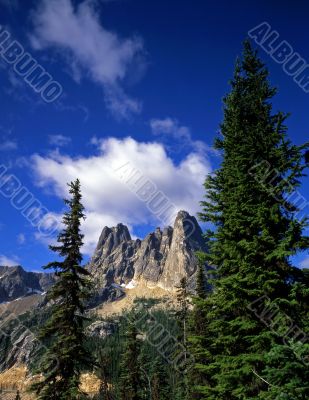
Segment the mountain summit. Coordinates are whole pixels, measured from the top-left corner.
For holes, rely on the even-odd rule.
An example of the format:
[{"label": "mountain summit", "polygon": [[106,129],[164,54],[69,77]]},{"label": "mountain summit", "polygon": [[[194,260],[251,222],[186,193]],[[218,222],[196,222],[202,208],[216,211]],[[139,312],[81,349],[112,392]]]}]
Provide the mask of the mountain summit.
[{"label": "mountain summit", "polygon": [[101,234],[95,252],[89,265],[89,269],[94,277],[97,288],[106,289],[117,286],[128,287],[142,282],[149,287],[159,287],[172,292],[178,284],[181,278],[185,276],[192,282],[197,268],[197,260],[195,254],[197,250],[206,251],[205,241],[202,236],[202,231],[195,217],[184,211],[179,211],[175,220],[173,227],[169,226],[162,230],[158,228],[153,232],[149,233],[143,240],[131,238],[128,228],[123,223],[111,228],[105,227]]},{"label": "mountain summit", "polygon": [[[173,227],[169,226],[162,230],[158,228],[153,232],[149,233],[143,240],[131,238],[128,228],[120,222],[116,227],[104,227],[97,244],[93,257],[87,267],[91,273],[95,283],[96,293],[100,294],[96,301],[114,300],[123,294],[122,287],[131,287],[142,283],[149,288],[158,287],[168,291],[174,291],[180,280],[185,275],[188,279],[189,285],[194,286],[194,278],[197,266],[197,260],[195,254],[197,250],[207,251],[202,234],[202,231],[195,217],[184,211],[179,211],[175,220]],[[24,271],[21,266],[11,267],[0,266],[0,302],[9,302],[21,297],[44,292],[54,283],[56,277],[52,274],[30,272]]]}]

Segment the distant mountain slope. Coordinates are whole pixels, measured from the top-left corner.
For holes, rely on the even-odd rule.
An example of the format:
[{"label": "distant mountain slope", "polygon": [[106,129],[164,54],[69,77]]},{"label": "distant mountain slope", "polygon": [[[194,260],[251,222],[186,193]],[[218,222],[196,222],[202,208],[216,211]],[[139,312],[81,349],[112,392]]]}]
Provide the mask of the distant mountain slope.
[{"label": "distant mountain slope", "polygon": [[25,271],[21,266],[10,267],[6,266],[0,266],[0,303],[12,301],[24,296],[37,293],[38,294],[45,292],[54,282],[54,276],[51,274],[42,273],[30,272]]}]

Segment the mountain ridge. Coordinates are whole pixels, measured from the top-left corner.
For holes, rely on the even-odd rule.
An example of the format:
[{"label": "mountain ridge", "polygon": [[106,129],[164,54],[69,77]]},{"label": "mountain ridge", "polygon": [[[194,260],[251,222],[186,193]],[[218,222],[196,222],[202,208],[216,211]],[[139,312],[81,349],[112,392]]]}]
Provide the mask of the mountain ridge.
[{"label": "mountain ridge", "polygon": [[[124,294],[120,287],[134,286],[142,282],[146,286],[152,288],[157,286],[168,291],[174,291],[181,278],[187,276],[190,286],[194,287],[194,276],[197,266],[197,260],[195,254],[197,250],[207,251],[201,229],[195,217],[184,211],[178,211],[173,227],[169,226],[162,229],[158,227],[152,232],[148,233],[144,239],[132,239],[128,227],[120,222],[114,227],[107,227],[103,228],[93,255],[86,267],[90,272],[95,282],[97,301],[116,300]],[[26,271],[19,266],[0,266],[0,303],[9,302],[25,296],[36,294],[44,294],[55,281],[55,274],[40,272],[32,272]]]},{"label": "mountain ridge", "polygon": [[194,287],[194,277],[197,267],[196,251],[207,251],[202,231],[195,217],[184,211],[178,211],[173,227],[157,228],[143,239],[132,239],[126,225],[120,224],[112,228],[104,227],[101,234],[93,256],[88,267],[95,280],[97,288],[104,292],[103,297],[109,296],[107,289],[114,293],[115,285],[125,287],[143,282],[146,286],[153,287],[157,286],[168,291],[175,291],[182,277],[187,277],[190,286]]}]

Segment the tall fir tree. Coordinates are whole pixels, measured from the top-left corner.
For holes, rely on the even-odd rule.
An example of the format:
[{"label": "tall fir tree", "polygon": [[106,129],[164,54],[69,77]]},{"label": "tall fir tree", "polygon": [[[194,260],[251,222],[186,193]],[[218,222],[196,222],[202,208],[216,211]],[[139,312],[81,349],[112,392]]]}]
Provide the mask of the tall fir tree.
[{"label": "tall fir tree", "polygon": [[180,352],[183,353],[181,357],[183,360],[183,367],[177,371],[178,379],[177,392],[176,399],[187,400],[189,395],[188,379],[187,368],[188,363],[190,360],[188,352],[188,321],[190,309],[190,293],[188,287],[188,282],[186,277],[182,277],[178,286],[177,287],[177,292],[176,296],[177,302],[177,309],[175,314],[177,323],[178,323],[180,329],[180,333],[178,337],[179,342],[183,345],[179,349],[177,348],[176,352],[175,357],[180,357]]},{"label": "tall fir tree", "polygon": [[197,252],[198,262],[197,272],[196,283],[196,294],[199,299],[205,299],[207,295],[207,288],[208,288],[206,279],[205,270],[205,263],[206,257],[205,253],[199,252]]},{"label": "tall fir tree", "polygon": [[177,310],[175,314],[178,323],[181,329],[181,342],[186,350],[187,344],[187,324],[189,312],[190,302],[190,294],[188,288],[187,277],[182,277],[179,284],[177,287],[177,296],[176,294],[177,302]]},{"label": "tall fir tree", "polygon": [[[213,291],[199,306],[205,312],[198,330],[197,360],[194,387],[192,398],[212,400],[261,399],[303,399],[308,398],[308,372],[300,355],[307,347],[297,339],[287,340],[286,334],[291,326],[291,321],[301,329],[306,330],[305,316],[309,313],[304,308],[305,289],[304,274],[290,263],[290,257],[299,251],[307,249],[309,241],[302,233],[308,220],[297,217],[298,208],[291,195],[297,191],[307,163],[305,156],[308,143],[300,146],[294,145],[288,140],[284,123],[287,116],[282,113],[273,114],[270,100],[276,92],[268,83],[268,72],[248,42],[245,42],[243,60],[237,63],[230,93],[225,99],[224,119],[221,129],[222,136],[216,140],[215,146],[224,156],[219,169],[205,180],[206,197],[202,204],[201,220],[212,223],[215,229],[208,232],[210,252],[208,258],[209,264],[216,267],[216,276],[212,283]],[[271,314],[265,319],[262,312],[274,308],[280,316],[280,329],[275,329]],[[301,349],[298,354],[294,351],[297,346]]]},{"label": "tall fir tree", "polygon": [[200,369],[203,371],[203,365],[207,361],[205,345],[206,326],[205,309],[205,301],[209,292],[209,288],[206,281],[205,266],[206,254],[201,252],[197,252],[198,262],[198,266],[196,282],[196,294],[192,299],[193,308],[189,316],[188,327],[188,350],[194,357],[194,365],[188,370],[188,375],[189,399],[199,399],[203,397],[195,391],[194,385],[197,386],[203,382],[203,373]]},{"label": "tall fir tree", "polygon": [[151,386],[151,395],[150,400],[170,400],[171,389],[169,386],[168,376],[167,369],[163,362],[162,357],[158,356],[153,363],[152,367]]},{"label": "tall fir tree", "polygon": [[127,328],[125,345],[125,349],[120,365],[120,369],[121,373],[120,378],[120,400],[142,400],[144,397],[144,382],[143,373],[141,369],[140,360],[140,343],[138,337],[138,331],[135,324],[135,321],[130,321]]},{"label": "tall fir tree", "polygon": [[83,206],[81,202],[82,198],[79,179],[68,184],[71,198],[64,200],[69,209],[64,213],[63,220],[64,229],[58,235],[58,245],[50,246],[51,250],[57,252],[64,261],[55,261],[48,264],[44,269],[54,269],[57,279],[55,283],[47,295],[47,300],[52,303],[51,310],[51,316],[41,331],[40,336],[48,348],[47,353],[44,358],[39,372],[43,375],[43,380],[33,385],[32,389],[37,393],[40,400],[76,400],[84,397],[79,388],[81,371],[85,365],[89,365],[90,359],[84,346],[85,341],[84,328],[84,305],[90,289],[89,272],[81,266],[82,258],[80,250],[83,244],[83,236],[80,229],[81,225],[81,220],[85,218]]}]

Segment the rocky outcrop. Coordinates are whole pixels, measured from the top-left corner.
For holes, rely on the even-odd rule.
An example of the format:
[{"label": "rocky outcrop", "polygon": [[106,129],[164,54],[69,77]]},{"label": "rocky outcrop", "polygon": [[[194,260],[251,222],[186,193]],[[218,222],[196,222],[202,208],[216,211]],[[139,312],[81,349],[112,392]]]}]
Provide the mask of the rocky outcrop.
[{"label": "rocky outcrop", "polygon": [[195,254],[197,250],[207,251],[200,227],[195,218],[184,211],[180,211],[177,216],[173,227],[167,227],[162,230],[158,228],[153,232],[147,235],[144,240],[132,240],[127,227],[121,224],[113,228],[104,228],[101,235],[94,255],[89,265],[89,269],[94,277],[97,289],[107,293],[108,288],[124,287],[134,282],[134,285],[141,281],[151,288],[157,286],[170,291],[174,290],[181,278],[186,276],[193,286],[194,277],[197,267],[197,260]]},{"label": "rocky outcrop", "polygon": [[202,231],[195,217],[191,216],[186,211],[180,211],[177,216],[174,225],[172,238],[168,252],[159,281],[159,286],[165,289],[171,289],[178,283],[183,276],[187,277],[190,283],[196,271],[197,267],[196,251],[207,251],[204,240],[202,235]]},{"label": "rocky outcrop", "polygon": [[162,231],[158,227],[155,232],[149,234],[141,243],[141,245],[135,256],[134,269],[135,267],[134,280],[138,281],[141,279],[148,283],[157,285],[162,274],[171,245],[173,234],[173,228],[167,227]]},{"label": "rocky outcrop", "polygon": [[114,283],[128,282],[129,280],[133,279],[134,271],[133,259],[140,244],[139,240],[133,241],[127,228],[124,224],[119,224],[115,227],[111,228],[105,227],[102,232],[100,237],[93,257],[92,258],[89,268],[95,281],[96,286],[102,288],[110,286]]},{"label": "rocky outcrop", "polygon": [[53,283],[55,279],[52,274],[29,272],[25,271],[21,266],[10,267],[6,266],[0,266],[0,303],[5,302],[11,301],[24,296],[36,293],[42,293],[46,291]]},{"label": "rocky outcrop", "polygon": [[86,333],[88,337],[96,337],[105,338],[108,336],[110,336],[115,333],[116,329],[116,324],[111,322],[105,321],[96,321],[87,327]]},{"label": "rocky outcrop", "polygon": [[39,346],[39,342],[33,332],[25,326],[21,319],[20,319],[13,315],[8,319],[0,322],[0,372],[7,369],[17,364],[29,364],[33,359]]}]

